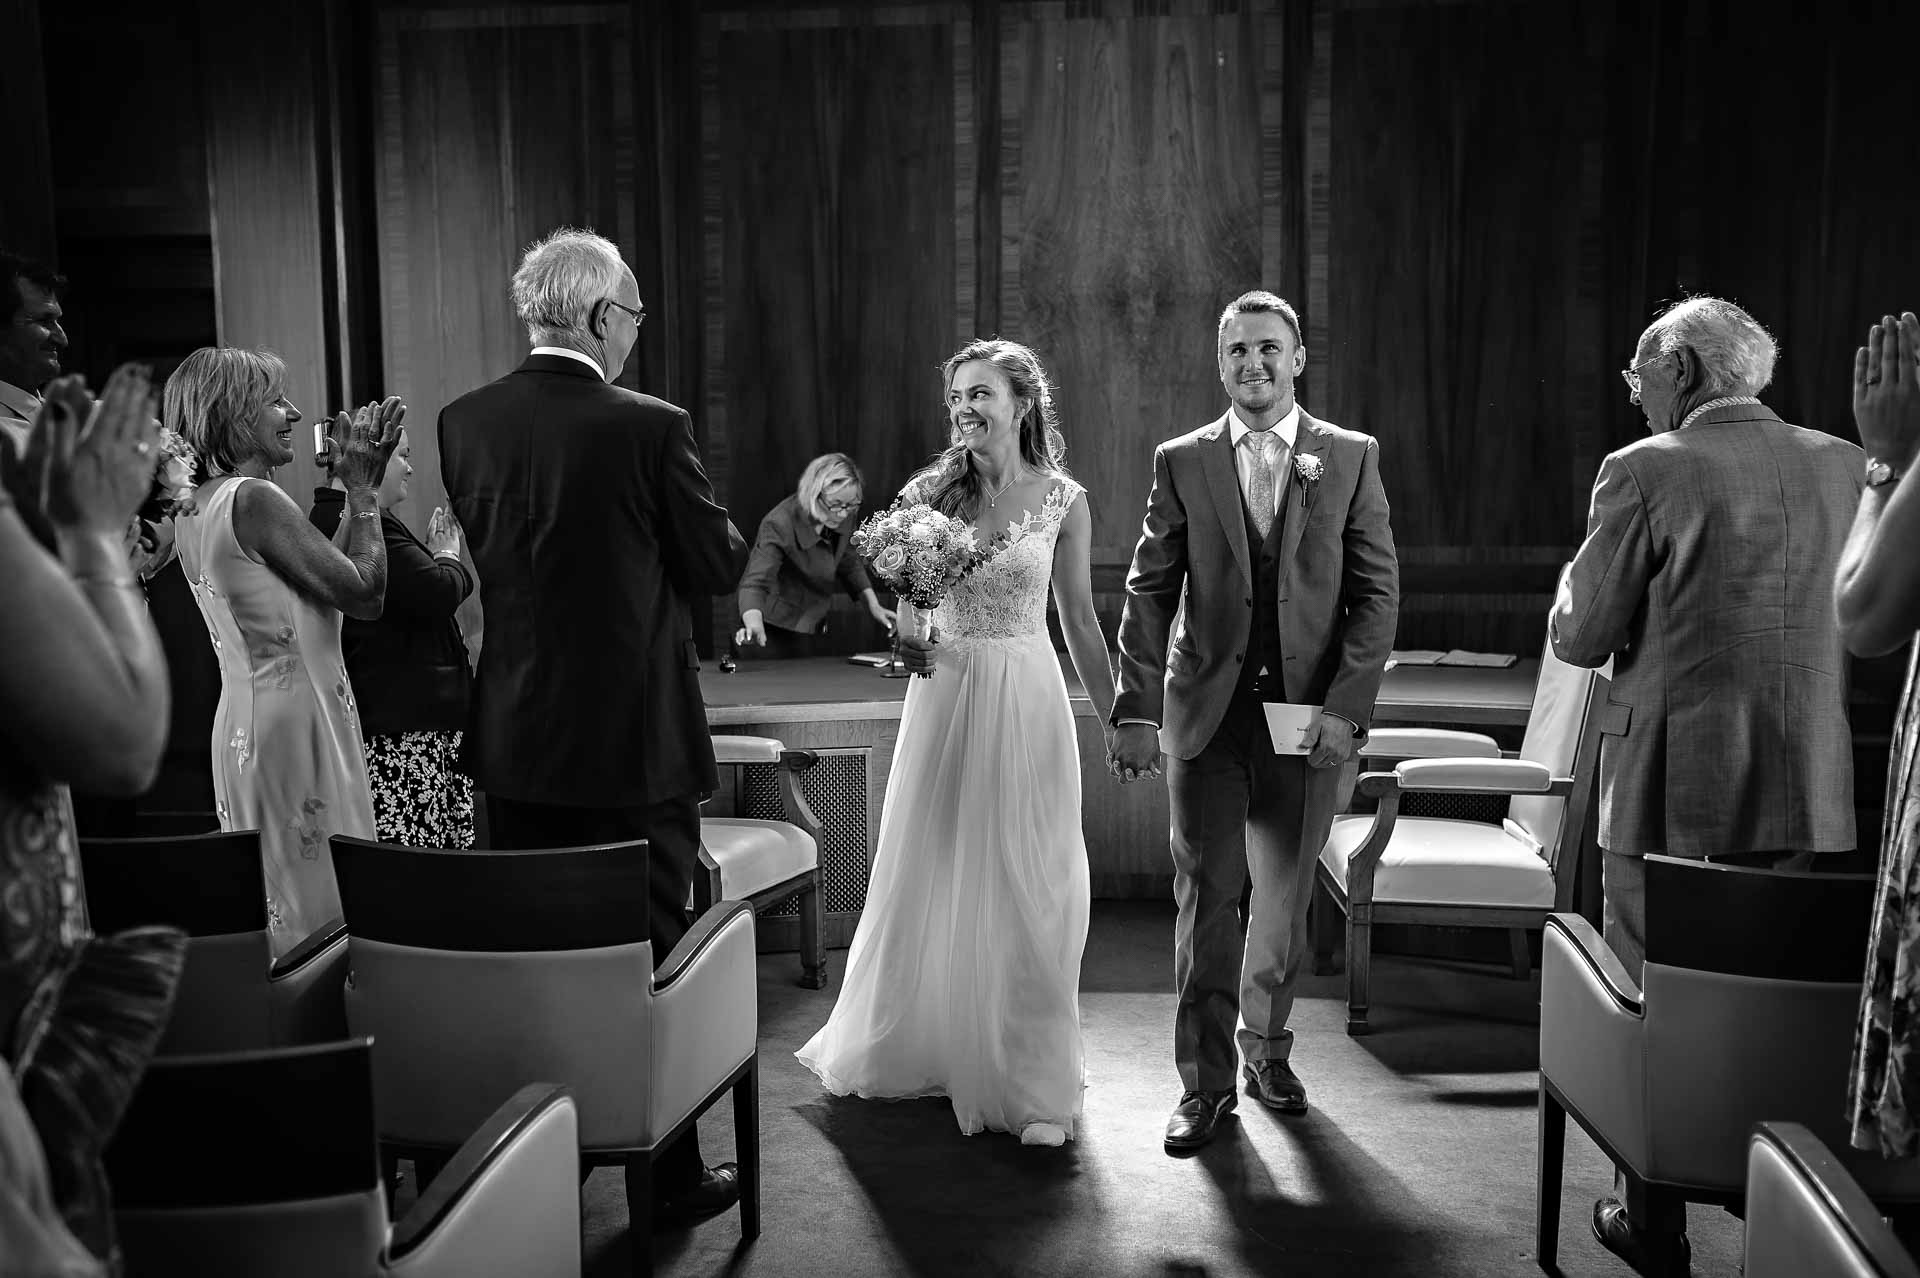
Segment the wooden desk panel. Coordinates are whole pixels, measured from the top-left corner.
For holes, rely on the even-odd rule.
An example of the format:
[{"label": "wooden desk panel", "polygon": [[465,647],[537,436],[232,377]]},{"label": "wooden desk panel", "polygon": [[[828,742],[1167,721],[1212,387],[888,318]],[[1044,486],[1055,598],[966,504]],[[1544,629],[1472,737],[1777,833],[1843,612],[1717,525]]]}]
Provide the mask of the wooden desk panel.
[{"label": "wooden desk panel", "polygon": [[[733,675],[709,666],[700,675],[710,726],[718,732],[772,736],[794,747],[867,749],[868,865],[873,854],[908,680],[883,678],[875,669],[829,658],[786,661],[745,660]],[[1083,782],[1082,815],[1095,897],[1164,896],[1172,874],[1167,850],[1168,800],[1163,781],[1121,785],[1106,773],[1104,731],[1063,654],[1062,659],[1074,714]],[[1502,670],[1449,667],[1398,667],[1385,675],[1375,721],[1475,728],[1525,725],[1538,663],[1530,660]],[[829,944],[846,945],[858,920],[855,912],[829,917]],[[787,920],[772,918],[766,922],[784,944]]]}]

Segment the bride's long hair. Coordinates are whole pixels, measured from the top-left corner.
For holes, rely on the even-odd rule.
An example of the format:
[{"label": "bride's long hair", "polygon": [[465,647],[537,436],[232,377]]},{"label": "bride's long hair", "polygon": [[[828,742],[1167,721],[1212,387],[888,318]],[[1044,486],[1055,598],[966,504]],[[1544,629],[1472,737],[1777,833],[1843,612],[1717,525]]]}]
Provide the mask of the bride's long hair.
[{"label": "bride's long hair", "polygon": [[[1019,453],[1029,470],[1064,478],[1070,474],[1062,462],[1066,444],[1059,428],[1049,377],[1034,351],[1021,344],[997,337],[972,341],[951,355],[942,366],[943,402],[956,368],[975,359],[990,362],[1008,378],[1012,393],[1028,404],[1019,421]],[[984,498],[984,487],[962,435],[948,412],[950,446],[908,481],[905,490],[942,513],[971,522],[976,517]]]}]

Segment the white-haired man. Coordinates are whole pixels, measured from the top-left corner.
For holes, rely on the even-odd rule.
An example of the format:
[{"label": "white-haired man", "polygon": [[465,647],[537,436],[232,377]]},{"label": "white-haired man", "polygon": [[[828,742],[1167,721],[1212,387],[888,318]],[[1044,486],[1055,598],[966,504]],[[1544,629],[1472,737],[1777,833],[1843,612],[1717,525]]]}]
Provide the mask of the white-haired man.
[{"label": "white-haired man", "polygon": [[[1588,533],[1560,587],[1550,621],[1551,644],[1562,659],[1585,666],[1616,663],[1602,730],[1600,818],[1606,939],[1637,982],[1645,955],[1645,855],[1655,853],[1780,868],[1831,868],[1856,846],[1850,736],[1846,702],[1847,657],[1834,615],[1833,578],[1864,481],[1864,452],[1849,441],[1785,423],[1756,397],[1770,382],[1777,351],[1770,335],[1737,305],[1698,296],[1670,307],[1645,330],[1624,377],[1653,434],[1605,457],[1593,488]],[[1683,1207],[1626,1205],[1611,1197],[1596,1204],[1593,1228],[1602,1243],[1646,1273],[1684,1272],[1688,1256]]]},{"label": "white-haired man", "polygon": [[[747,547],[714,497],[683,409],[612,385],[636,342],[645,313],[634,277],[611,242],[590,232],[566,228],[531,246],[512,279],[512,297],[534,348],[517,370],[446,405],[438,425],[445,485],[475,561],[487,623],[463,757],[485,794],[492,846],[509,850],[649,840],[650,940],[663,960],[688,929],[685,912],[699,850],[699,799],[718,785],[699,681],[689,600],[733,591]],[[702,1168],[693,1129],[653,1166],[657,1220],[711,1214],[738,1200],[737,1167]]]}]

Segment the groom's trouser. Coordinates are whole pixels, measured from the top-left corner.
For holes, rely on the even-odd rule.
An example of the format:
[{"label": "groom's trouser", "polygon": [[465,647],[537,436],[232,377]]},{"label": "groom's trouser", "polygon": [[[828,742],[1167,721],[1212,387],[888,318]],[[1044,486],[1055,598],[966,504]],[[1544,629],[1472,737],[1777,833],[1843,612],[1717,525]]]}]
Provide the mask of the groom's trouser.
[{"label": "groom's trouser", "polygon": [[[1339,768],[1314,769],[1300,756],[1273,754],[1260,700],[1249,691],[1239,691],[1209,745],[1193,760],[1167,759],[1176,901],[1176,1061],[1185,1089],[1230,1090],[1237,1085],[1235,1038],[1247,1061],[1289,1058],[1294,1035],[1287,1025],[1300,969],[1308,950],[1307,919],[1317,859],[1331,825]],[[1244,942],[1236,909],[1250,877],[1252,890]]]}]

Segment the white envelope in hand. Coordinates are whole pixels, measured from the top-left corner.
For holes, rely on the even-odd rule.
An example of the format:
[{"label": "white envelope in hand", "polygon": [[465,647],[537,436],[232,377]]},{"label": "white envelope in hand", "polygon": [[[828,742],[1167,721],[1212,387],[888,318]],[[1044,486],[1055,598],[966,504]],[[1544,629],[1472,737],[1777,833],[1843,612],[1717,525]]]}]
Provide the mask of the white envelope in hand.
[{"label": "white envelope in hand", "polygon": [[1288,703],[1263,703],[1274,752],[1285,755],[1300,755],[1308,752],[1308,742],[1322,717],[1323,709],[1320,705],[1303,705]]}]

